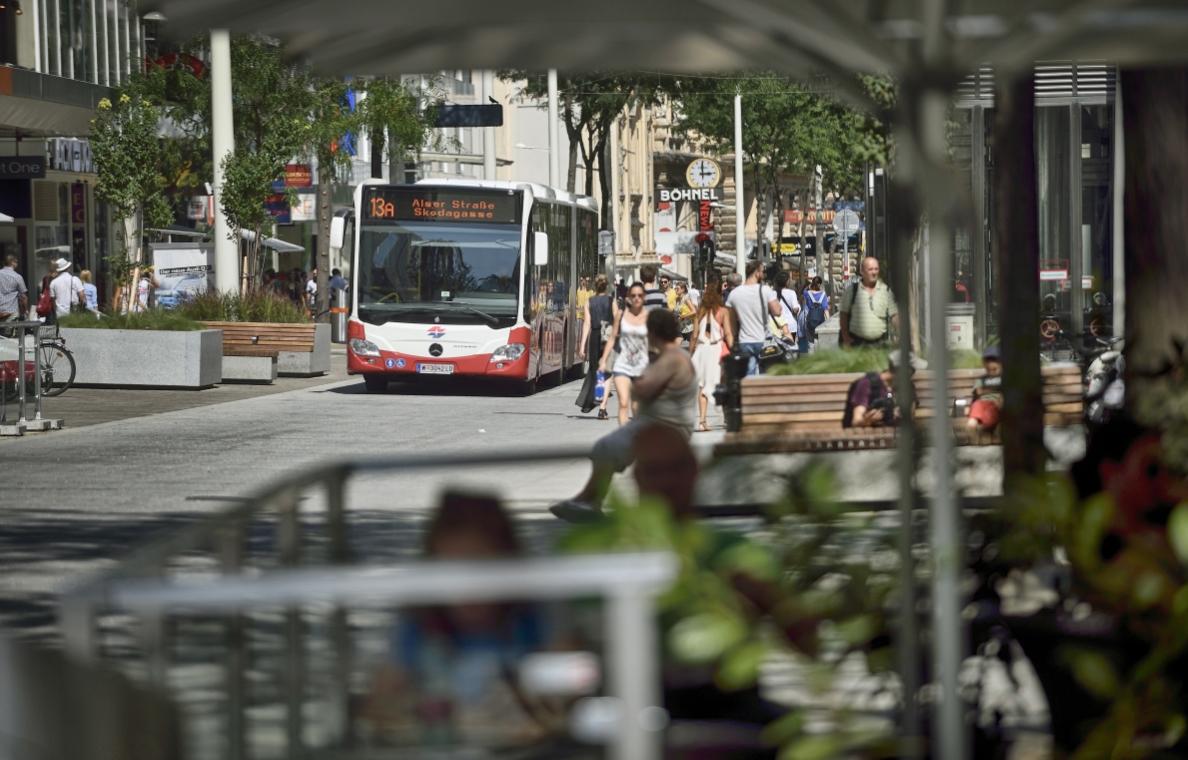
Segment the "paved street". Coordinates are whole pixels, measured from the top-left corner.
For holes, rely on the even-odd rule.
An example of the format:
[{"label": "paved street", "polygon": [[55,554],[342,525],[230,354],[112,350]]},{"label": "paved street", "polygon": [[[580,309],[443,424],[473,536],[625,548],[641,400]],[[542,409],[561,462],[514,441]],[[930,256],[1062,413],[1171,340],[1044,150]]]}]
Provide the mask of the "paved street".
[{"label": "paved street", "polygon": [[[615,424],[580,414],[574,404],[578,383],[548,389],[530,398],[517,397],[501,386],[454,383],[446,387],[394,384],[382,396],[366,395],[361,381],[342,378],[287,381],[304,387],[290,391],[236,385],[198,392],[69,390],[46,411],[67,418],[67,430],[0,441],[4,470],[0,524],[0,619],[37,636],[53,634],[53,598],[65,586],[121,556],[151,535],[231,505],[232,501],[311,464],[342,457],[457,452],[496,452],[527,448],[585,447]],[[576,491],[588,471],[588,463],[574,462],[359,478],[349,493],[351,509],[422,516],[446,485],[499,491],[524,518],[543,517],[542,527],[553,523],[546,504]]]}]

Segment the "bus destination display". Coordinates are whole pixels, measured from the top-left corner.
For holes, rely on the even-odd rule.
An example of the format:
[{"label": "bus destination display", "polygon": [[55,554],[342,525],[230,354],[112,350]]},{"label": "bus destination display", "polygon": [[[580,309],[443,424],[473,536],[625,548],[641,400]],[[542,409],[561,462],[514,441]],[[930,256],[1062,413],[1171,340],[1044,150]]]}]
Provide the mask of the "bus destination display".
[{"label": "bus destination display", "polygon": [[520,220],[520,195],[503,192],[479,192],[427,187],[423,188],[386,188],[369,190],[363,202],[364,220],[398,222],[404,221],[518,224]]}]

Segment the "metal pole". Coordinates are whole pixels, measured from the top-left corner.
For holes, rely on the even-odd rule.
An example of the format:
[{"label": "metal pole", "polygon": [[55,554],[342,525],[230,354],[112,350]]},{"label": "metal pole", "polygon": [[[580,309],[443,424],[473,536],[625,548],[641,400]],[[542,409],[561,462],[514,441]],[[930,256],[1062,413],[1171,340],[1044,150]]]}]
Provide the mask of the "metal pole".
[{"label": "metal pole", "polygon": [[734,164],[736,229],[735,233],[736,243],[736,272],[745,276],[746,257],[743,153],[743,126],[741,93],[736,93],[734,103],[734,121],[735,153]]},{"label": "metal pole", "polygon": [[[497,180],[496,141],[495,127],[482,127],[483,139],[483,156],[484,180]],[[494,72],[490,70],[483,70],[482,76],[484,95],[489,100],[493,98],[494,86]]]},{"label": "metal pole", "polygon": [[1076,348],[1084,346],[1084,292],[1081,279],[1088,273],[1084,271],[1082,223],[1081,140],[1080,106],[1076,103],[1069,105],[1069,182],[1067,191],[1069,199],[1068,219],[1069,231],[1069,276],[1071,320],[1070,336]]},{"label": "metal pole", "polygon": [[1119,73],[1115,70],[1115,92],[1113,108],[1113,181],[1112,270],[1112,286],[1113,314],[1111,335],[1118,336],[1125,336],[1125,305],[1126,301],[1125,264],[1124,195],[1125,175],[1124,128],[1121,112],[1121,83]]},{"label": "metal pole", "polygon": [[17,371],[19,387],[19,423],[26,423],[26,384],[25,375],[26,353],[26,344],[25,339],[28,329],[27,327],[21,327],[17,366]]},{"label": "metal pole", "polygon": [[216,208],[213,240],[215,251],[215,283],[218,290],[224,293],[236,293],[239,289],[239,243],[230,239],[231,230],[224,216],[221,203],[224,178],[222,162],[234,149],[230,44],[229,30],[211,30],[211,61],[210,72],[212,87],[212,139],[214,174],[214,201]]},{"label": "metal pole", "polygon": [[33,41],[34,63],[34,71],[41,74],[43,70],[42,55],[42,49],[43,47],[41,38],[44,21],[42,10],[42,2],[35,0],[32,5]]},{"label": "metal pole", "polygon": [[[246,754],[246,699],[247,693],[245,676],[248,665],[246,645],[245,616],[238,612],[232,612],[227,620],[224,671],[226,683],[227,737],[226,760],[241,760]],[[221,569],[224,574],[237,574],[242,570],[243,552],[243,524],[238,522],[226,528],[220,539]]]},{"label": "metal pole", "polygon": [[549,183],[551,187],[557,188],[561,187],[558,123],[559,116],[558,111],[558,78],[556,69],[549,69],[548,74],[548,117]]},{"label": "metal pole", "polygon": [[[952,259],[952,231],[945,208],[935,207],[929,209],[930,231],[929,263],[931,284],[928,294],[935,409],[930,421],[934,491],[930,506],[931,542],[934,570],[932,582],[933,678],[940,691],[935,708],[935,757],[957,760],[967,756],[964,734],[963,706],[958,687],[958,676],[962,661],[963,648],[962,597],[959,584],[964,555],[960,532],[958,506],[952,494],[952,417],[947,414],[949,353],[946,325],[946,315]],[[923,94],[920,103],[920,128],[923,147],[930,155],[932,165],[944,172],[945,129],[948,98],[944,92],[930,91]]]},{"label": "metal pole", "polygon": [[610,662],[610,693],[621,700],[622,710],[620,727],[611,745],[610,758],[614,760],[655,760],[661,756],[661,739],[665,722],[658,691],[660,675],[656,655],[658,644],[653,600],[646,594],[636,590],[612,595],[607,601],[607,624],[606,637]]},{"label": "metal pole", "polygon": [[92,69],[91,83],[99,85],[98,31],[96,7],[97,0],[89,0],[89,4],[91,20],[91,47]]},{"label": "metal pole", "polygon": [[[303,713],[305,682],[304,663],[305,654],[303,621],[300,608],[290,608],[285,611],[285,650],[286,680],[284,689],[286,706],[286,757],[290,760],[296,760],[304,754],[303,739]],[[295,567],[299,565],[301,548],[301,528],[296,489],[279,504],[278,540],[280,563],[283,567]]]},{"label": "metal pole", "polygon": [[35,333],[35,337],[33,341],[34,371],[35,411],[35,420],[41,420],[42,416],[42,397],[41,374],[40,360],[39,333]]},{"label": "metal pole", "polygon": [[60,0],[54,0],[54,23],[53,27],[55,31],[54,60],[55,65],[53,73],[60,77],[63,76],[62,63],[62,44]]},{"label": "metal pole", "polygon": [[974,228],[968,232],[971,243],[971,264],[970,281],[974,306],[975,347],[984,347],[988,333],[988,323],[987,250],[987,228],[985,218],[986,196],[986,146],[985,109],[981,106],[974,106],[971,110],[971,180]]}]

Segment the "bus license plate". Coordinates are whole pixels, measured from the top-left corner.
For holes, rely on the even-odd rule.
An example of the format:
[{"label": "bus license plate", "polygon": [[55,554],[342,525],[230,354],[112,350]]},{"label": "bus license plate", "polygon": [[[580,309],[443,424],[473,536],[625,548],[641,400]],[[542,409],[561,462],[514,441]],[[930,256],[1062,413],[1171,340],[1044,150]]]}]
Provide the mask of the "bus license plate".
[{"label": "bus license plate", "polygon": [[416,365],[418,373],[433,374],[454,374],[454,365],[450,364],[442,364],[420,363]]}]

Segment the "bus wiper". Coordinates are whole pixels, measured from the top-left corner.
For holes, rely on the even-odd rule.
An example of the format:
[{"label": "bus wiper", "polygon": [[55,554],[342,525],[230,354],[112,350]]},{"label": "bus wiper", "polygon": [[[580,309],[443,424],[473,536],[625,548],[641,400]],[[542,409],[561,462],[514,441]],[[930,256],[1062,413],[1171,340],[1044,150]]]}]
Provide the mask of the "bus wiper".
[{"label": "bus wiper", "polygon": [[500,322],[499,318],[489,314],[467,304],[455,302],[448,302],[453,306],[457,306],[465,309],[483,318],[489,322],[492,327],[499,327]]}]

